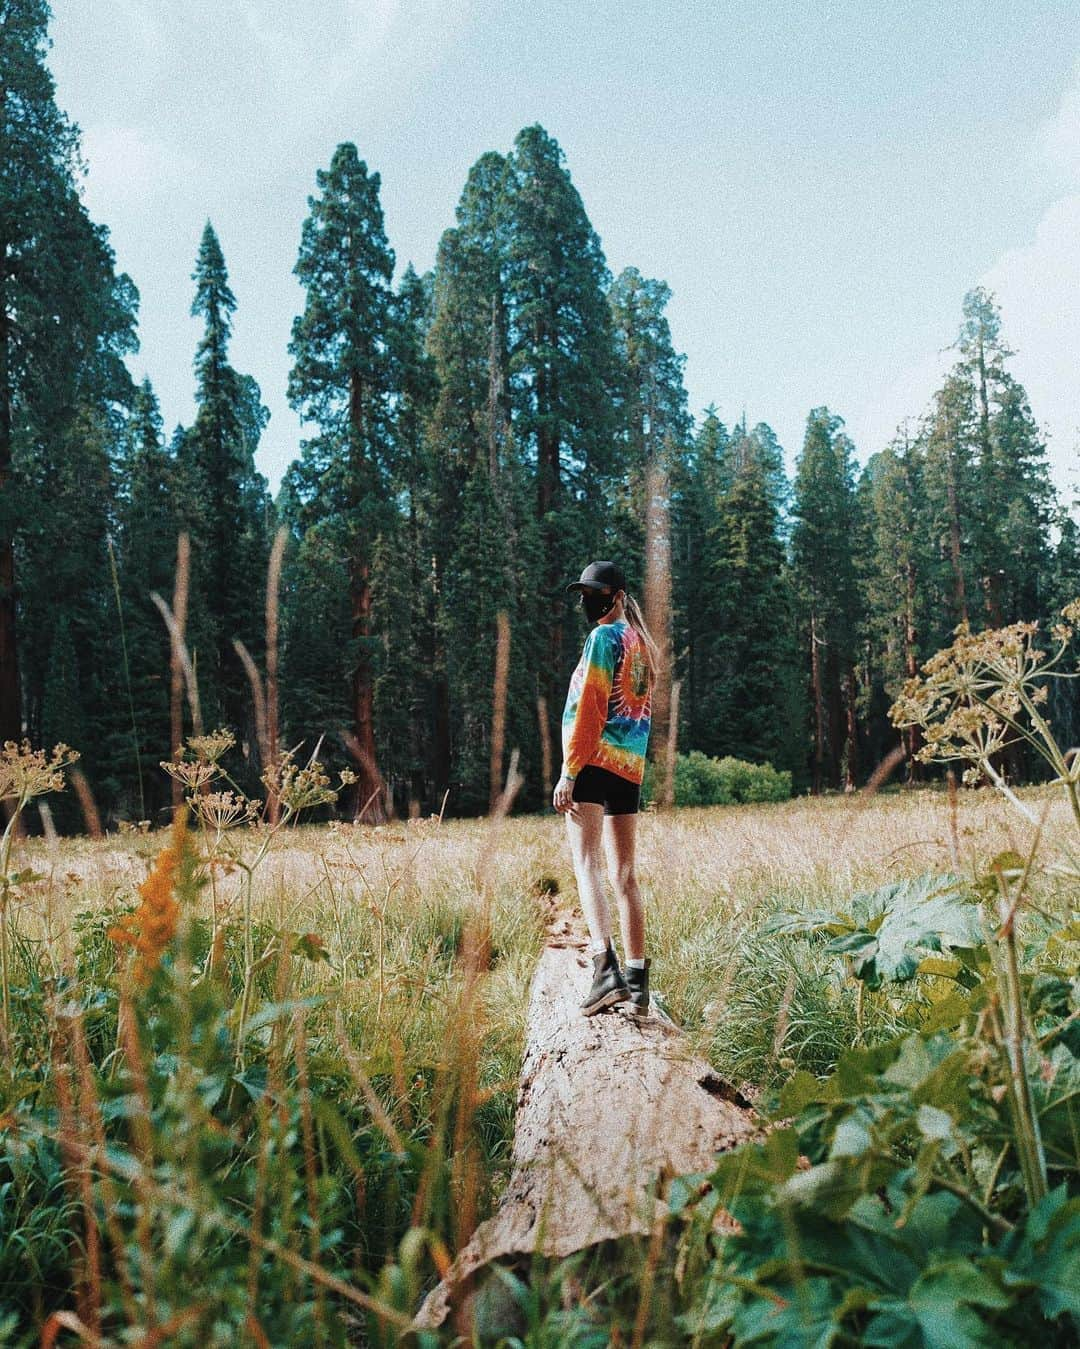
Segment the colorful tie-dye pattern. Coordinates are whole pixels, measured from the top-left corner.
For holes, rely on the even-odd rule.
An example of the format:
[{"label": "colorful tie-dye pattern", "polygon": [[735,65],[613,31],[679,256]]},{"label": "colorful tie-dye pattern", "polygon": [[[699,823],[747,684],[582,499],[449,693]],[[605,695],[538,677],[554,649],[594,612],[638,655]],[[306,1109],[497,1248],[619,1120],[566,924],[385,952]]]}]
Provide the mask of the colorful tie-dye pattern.
[{"label": "colorful tie-dye pattern", "polygon": [[642,783],[651,718],[651,694],[643,644],[637,630],[623,618],[596,625],[589,634],[580,659],[571,678],[562,718],[563,770],[575,777],[585,765],[596,765],[638,784]]}]

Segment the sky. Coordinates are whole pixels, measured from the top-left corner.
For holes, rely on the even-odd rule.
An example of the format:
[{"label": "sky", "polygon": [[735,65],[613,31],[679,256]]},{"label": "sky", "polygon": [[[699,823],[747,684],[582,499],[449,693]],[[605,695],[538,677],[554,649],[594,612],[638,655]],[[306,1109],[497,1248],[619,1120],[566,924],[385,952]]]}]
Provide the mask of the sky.
[{"label": "sky", "polygon": [[344,140],[381,176],[381,200],[398,270],[431,267],[472,163],[489,148],[507,153],[519,128],[539,121],[559,142],[613,274],[630,265],[672,287],[668,316],[695,416],[711,403],[725,422],[770,423],[793,470],[810,408],[825,405],[843,418],[860,463],[888,444],[906,418],[913,429],[952,359],[965,291],[982,284],[996,293],[1014,370],[1047,437],[1053,477],[1067,502],[1080,495],[1080,6],[1073,0],[869,0],[750,3],[725,0],[304,0],[54,0],[49,63],[59,105],[80,128],[88,173],[80,188],[91,218],[108,226],[117,265],[140,290],[140,350],[127,359],[134,378],[152,380],[168,433],[194,417],[192,362],[202,322],[190,315],[195,258],[207,219],[219,235],[236,301],[230,360],[258,381],[271,416],[256,459],[275,489],[306,431],[286,400],[291,325],[305,298],[292,271],[317,174]]}]

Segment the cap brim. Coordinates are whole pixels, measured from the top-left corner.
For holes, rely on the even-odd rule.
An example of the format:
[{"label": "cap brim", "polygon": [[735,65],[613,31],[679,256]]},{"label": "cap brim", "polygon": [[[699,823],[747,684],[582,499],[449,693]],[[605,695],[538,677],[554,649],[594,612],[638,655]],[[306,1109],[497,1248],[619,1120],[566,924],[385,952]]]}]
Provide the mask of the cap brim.
[{"label": "cap brim", "polygon": [[602,591],[610,588],[607,584],[583,582],[569,583],[565,588],[566,591],[576,591],[591,590]]}]

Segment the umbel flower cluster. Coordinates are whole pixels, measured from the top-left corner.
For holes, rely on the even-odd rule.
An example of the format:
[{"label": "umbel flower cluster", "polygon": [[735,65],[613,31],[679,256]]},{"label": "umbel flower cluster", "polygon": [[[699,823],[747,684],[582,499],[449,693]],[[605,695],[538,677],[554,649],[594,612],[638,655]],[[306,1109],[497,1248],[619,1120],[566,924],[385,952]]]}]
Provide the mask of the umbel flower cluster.
[{"label": "umbel flower cluster", "polygon": [[18,743],[9,739],[0,750],[0,800],[12,799],[24,804],[31,799],[64,789],[64,769],[79,759],[79,754],[64,744],[57,744],[48,756],[45,751],[32,748],[28,739]]},{"label": "umbel flower cluster", "polygon": [[[187,803],[205,828],[219,834],[238,825],[257,823],[262,816],[262,803],[243,794],[229,778],[220,761],[236,743],[233,733],[226,729],[219,729],[209,734],[189,737],[182,757],[161,762],[161,768],[185,787]],[[336,801],[340,788],[356,782],[356,776],[349,768],[339,771],[340,786],[334,788],[322,765],[314,759],[303,767],[295,762],[295,751],[285,750],[276,763],[263,771],[262,780],[268,791],[274,794],[288,816]]]},{"label": "umbel flower cluster", "polygon": [[924,742],[914,757],[923,762],[970,761],[962,776],[965,783],[975,783],[984,772],[996,782],[1000,779],[989,760],[1004,747],[1022,738],[1032,744],[1061,776],[1068,773],[1060,751],[1039,709],[1048,697],[1047,677],[1072,678],[1077,672],[1057,668],[1070,645],[1080,618],[1080,597],[1061,608],[1062,622],[1055,622],[1049,630],[1058,647],[1052,656],[1035,644],[1039,622],[1021,622],[972,634],[967,619],[954,628],[954,642],[930,658],[921,668],[921,674],[906,681],[898,697],[888,711],[896,727],[920,727]]}]

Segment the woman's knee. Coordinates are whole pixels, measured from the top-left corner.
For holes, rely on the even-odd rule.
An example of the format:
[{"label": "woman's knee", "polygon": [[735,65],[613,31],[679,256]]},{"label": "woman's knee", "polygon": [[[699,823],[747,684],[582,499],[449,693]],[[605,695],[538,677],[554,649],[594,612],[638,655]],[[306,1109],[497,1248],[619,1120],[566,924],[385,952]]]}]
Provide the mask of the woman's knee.
[{"label": "woman's knee", "polygon": [[582,861],[581,868],[596,886],[602,886],[604,878],[604,870],[600,857],[593,854],[587,854]]},{"label": "woman's knee", "polygon": [[609,868],[609,877],[613,887],[620,896],[635,897],[638,890],[635,868],[632,863],[622,863]]}]

